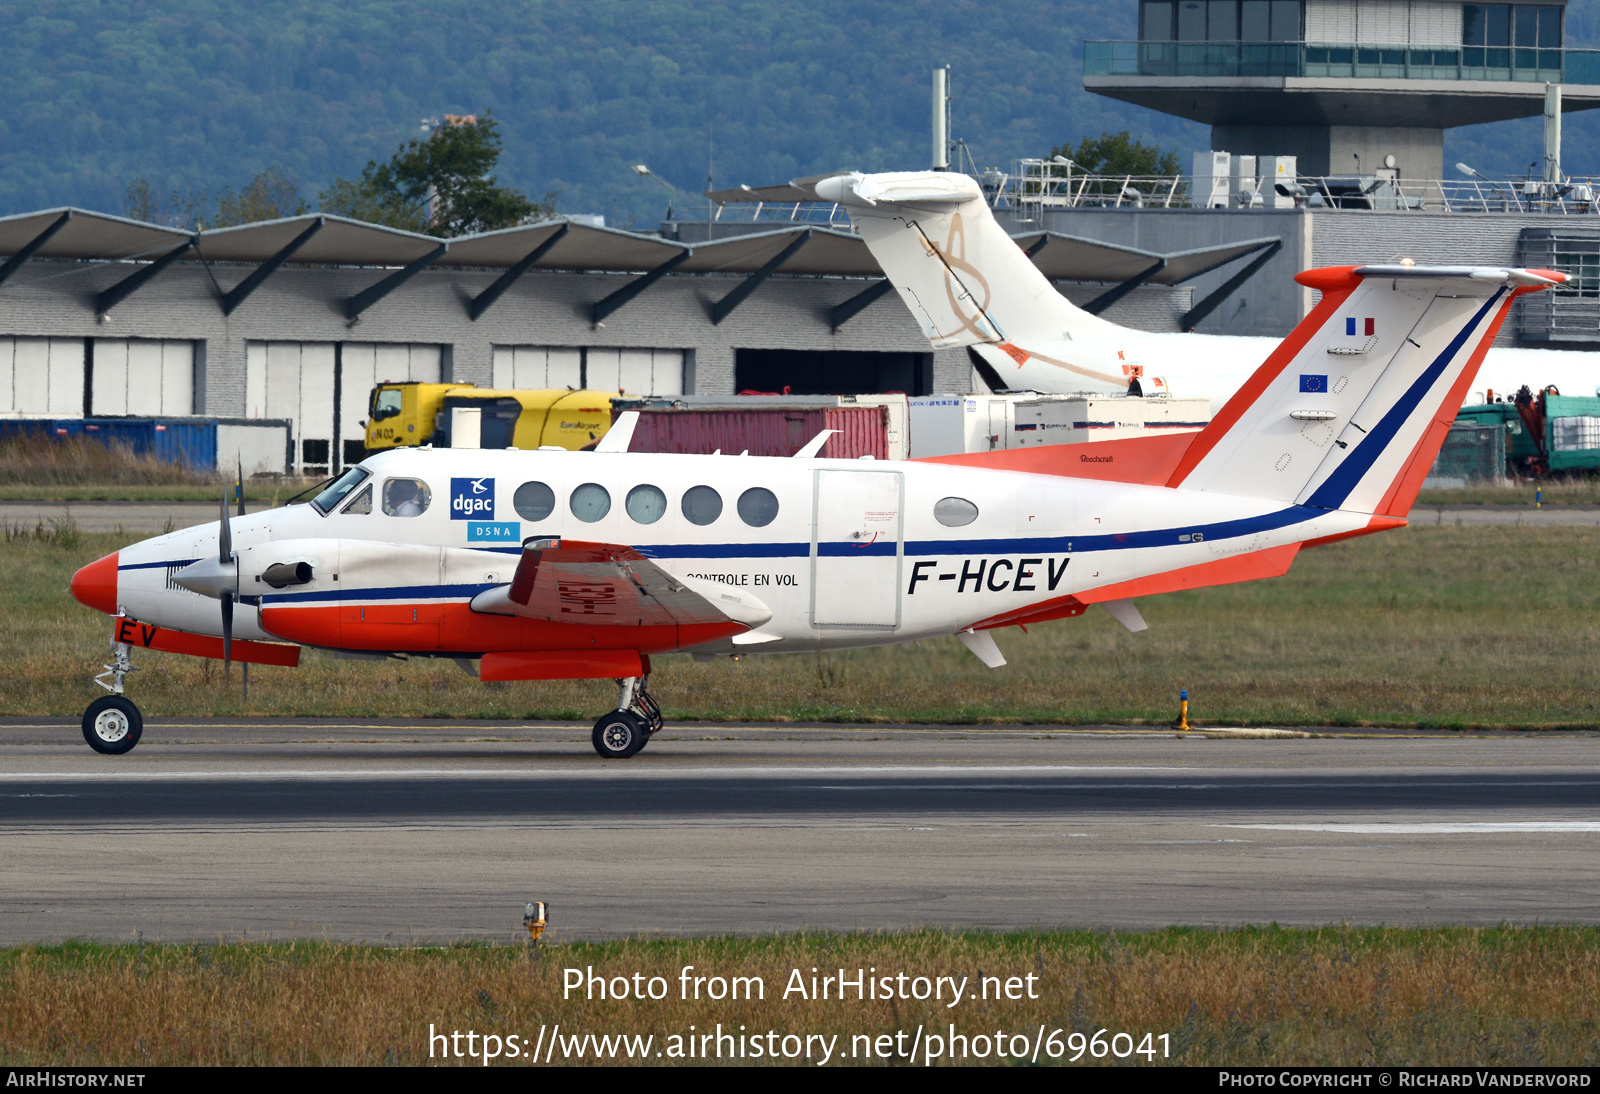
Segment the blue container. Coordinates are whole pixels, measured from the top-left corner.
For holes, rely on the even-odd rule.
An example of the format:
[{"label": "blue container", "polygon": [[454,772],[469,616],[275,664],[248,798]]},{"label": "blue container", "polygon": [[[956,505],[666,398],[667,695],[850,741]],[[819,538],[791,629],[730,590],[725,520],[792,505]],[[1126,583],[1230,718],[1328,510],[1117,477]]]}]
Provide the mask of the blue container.
[{"label": "blue container", "polygon": [[217,419],[206,418],[90,418],[86,419],[16,419],[0,421],[0,439],[41,434],[61,438],[80,436],[96,439],[108,445],[122,444],[139,456],[151,456],[164,462],[181,463],[195,471],[214,471],[217,466]]}]

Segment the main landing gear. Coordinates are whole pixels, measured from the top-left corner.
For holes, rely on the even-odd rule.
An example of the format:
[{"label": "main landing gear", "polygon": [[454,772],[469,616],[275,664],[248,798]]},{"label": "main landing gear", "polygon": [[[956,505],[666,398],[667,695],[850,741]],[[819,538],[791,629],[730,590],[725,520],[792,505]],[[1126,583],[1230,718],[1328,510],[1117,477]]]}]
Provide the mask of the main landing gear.
[{"label": "main landing gear", "polygon": [[113,663],[104,665],[104,672],[94,677],[93,681],[111,693],[89,704],[82,719],[82,728],[86,742],[97,752],[114,755],[127,753],[137,744],[142,733],[142,716],[137,706],[123,695],[126,676],[134,670],[129,655],[129,645],[122,643],[115,643]]},{"label": "main landing gear", "polygon": [[659,707],[646,690],[647,676],[618,679],[619,695],[617,709],[598,720],[593,728],[592,743],[597,753],[604,758],[627,758],[637,754],[664,725]]}]

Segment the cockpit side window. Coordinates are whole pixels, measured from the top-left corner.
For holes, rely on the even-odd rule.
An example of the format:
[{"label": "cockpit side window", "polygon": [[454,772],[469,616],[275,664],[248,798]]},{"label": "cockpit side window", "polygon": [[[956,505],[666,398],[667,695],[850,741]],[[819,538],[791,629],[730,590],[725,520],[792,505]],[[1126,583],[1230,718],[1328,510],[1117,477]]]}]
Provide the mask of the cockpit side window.
[{"label": "cockpit side window", "polygon": [[431,501],[431,492],[426,483],[414,478],[391,478],[385,483],[383,491],[383,512],[389,516],[408,517],[418,516],[426,511]]},{"label": "cockpit side window", "polygon": [[365,468],[357,466],[349,469],[312,500],[312,504],[322,515],[326,515],[336,508],[349,494],[358,485],[368,477],[369,473]]},{"label": "cockpit side window", "polygon": [[352,515],[366,515],[372,512],[372,484],[367,484],[351,502],[344,507],[343,514]]}]

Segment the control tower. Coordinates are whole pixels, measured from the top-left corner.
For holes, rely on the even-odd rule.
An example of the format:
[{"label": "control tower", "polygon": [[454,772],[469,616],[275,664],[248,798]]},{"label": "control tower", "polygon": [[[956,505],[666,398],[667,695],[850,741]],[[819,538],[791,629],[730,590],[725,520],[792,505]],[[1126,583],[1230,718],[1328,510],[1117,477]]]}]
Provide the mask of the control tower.
[{"label": "control tower", "polygon": [[1211,148],[1251,156],[1296,156],[1300,175],[1382,174],[1407,179],[1443,179],[1443,129],[1545,113],[1545,84],[1562,85],[1561,103],[1566,111],[1600,107],[1600,51],[1565,48],[1565,0],[1489,4],[1412,0],[1134,0],[1139,3],[1139,41],[1086,41],[1083,85],[1092,92],[1211,125]]}]

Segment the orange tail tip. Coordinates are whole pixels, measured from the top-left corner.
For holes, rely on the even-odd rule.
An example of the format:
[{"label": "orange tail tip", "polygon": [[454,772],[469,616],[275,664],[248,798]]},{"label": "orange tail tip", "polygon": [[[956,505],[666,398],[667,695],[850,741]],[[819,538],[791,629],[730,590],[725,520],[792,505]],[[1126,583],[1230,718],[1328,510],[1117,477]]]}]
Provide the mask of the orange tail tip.
[{"label": "orange tail tip", "polygon": [[84,605],[110,615],[116,615],[118,608],[117,591],[119,551],[104,557],[78,570],[71,581],[70,590],[75,599]]}]

